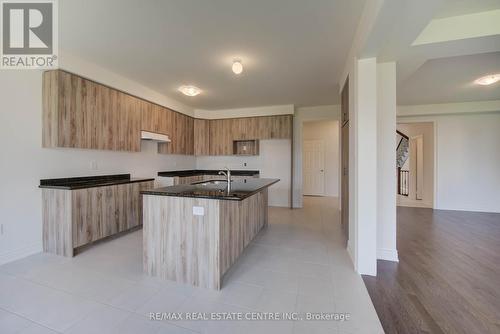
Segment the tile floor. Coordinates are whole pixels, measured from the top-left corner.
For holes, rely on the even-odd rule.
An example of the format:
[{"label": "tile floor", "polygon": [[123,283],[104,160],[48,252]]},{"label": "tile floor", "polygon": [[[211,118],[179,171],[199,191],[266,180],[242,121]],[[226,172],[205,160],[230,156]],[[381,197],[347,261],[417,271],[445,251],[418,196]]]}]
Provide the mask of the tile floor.
[{"label": "tile floor", "polygon": [[[343,246],[336,202],[333,198],[306,197],[304,209],[270,208],[270,226],[258,236],[226,276],[222,291],[213,291],[194,288],[145,276],[142,272],[142,232],[138,231],[113,240],[96,245],[71,259],[45,254],[38,254],[0,267],[0,334],[21,333],[97,333],[142,333],[219,333],[261,333],[353,333],[384,333],[362,279],[353,270],[351,262]],[[350,313],[349,321],[150,321],[149,312],[327,312]]]}]

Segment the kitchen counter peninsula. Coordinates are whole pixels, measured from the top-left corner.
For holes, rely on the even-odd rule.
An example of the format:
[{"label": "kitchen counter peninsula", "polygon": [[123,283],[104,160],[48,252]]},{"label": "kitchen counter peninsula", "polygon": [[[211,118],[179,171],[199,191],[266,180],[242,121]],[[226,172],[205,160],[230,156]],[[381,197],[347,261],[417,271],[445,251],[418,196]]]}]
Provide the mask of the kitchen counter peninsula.
[{"label": "kitchen counter peninsula", "polygon": [[253,179],[235,180],[231,182],[231,191],[227,190],[227,182],[222,180],[214,180],[188,185],[179,185],[142,191],[143,197],[143,216],[144,270],[147,274],[169,280],[212,289],[220,289],[223,276],[261,229],[268,225],[268,188],[279,181],[279,179]]}]

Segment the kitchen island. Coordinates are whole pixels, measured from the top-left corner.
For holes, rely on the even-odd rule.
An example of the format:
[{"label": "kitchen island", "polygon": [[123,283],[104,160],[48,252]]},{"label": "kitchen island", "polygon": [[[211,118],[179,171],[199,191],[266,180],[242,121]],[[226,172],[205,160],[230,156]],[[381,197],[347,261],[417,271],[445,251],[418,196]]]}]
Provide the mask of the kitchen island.
[{"label": "kitchen island", "polygon": [[279,179],[251,178],[231,181],[231,188],[228,192],[227,182],[223,180],[214,180],[188,185],[179,185],[142,191],[143,197],[143,223],[144,271],[149,275],[205,288],[220,289],[223,276],[258,233],[268,222],[268,188],[279,181]]}]

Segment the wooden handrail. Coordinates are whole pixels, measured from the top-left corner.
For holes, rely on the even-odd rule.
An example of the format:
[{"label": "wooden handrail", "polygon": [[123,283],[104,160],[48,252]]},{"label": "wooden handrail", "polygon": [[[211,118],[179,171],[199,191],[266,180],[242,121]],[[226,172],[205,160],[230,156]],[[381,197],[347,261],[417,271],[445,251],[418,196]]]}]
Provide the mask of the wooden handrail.
[{"label": "wooden handrail", "polygon": [[401,144],[403,140],[403,138],[401,138],[397,146],[396,151],[397,152],[398,151]]},{"label": "wooden handrail", "polygon": [[408,141],[409,139],[409,137],[403,133],[398,130],[396,130],[397,134],[398,134],[407,139]]}]

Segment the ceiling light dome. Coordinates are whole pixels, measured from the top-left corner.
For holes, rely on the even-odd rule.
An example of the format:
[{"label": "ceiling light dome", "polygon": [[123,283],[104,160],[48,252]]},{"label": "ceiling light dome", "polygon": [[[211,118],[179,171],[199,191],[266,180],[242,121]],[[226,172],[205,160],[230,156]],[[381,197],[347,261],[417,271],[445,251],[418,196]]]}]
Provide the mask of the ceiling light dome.
[{"label": "ceiling light dome", "polygon": [[198,87],[191,85],[184,85],[180,87],[179,88],[178,90],[185,95],[192,97],[200,94],[201,92],[201,91]]},{"label": "ceiling light dome", "polygon": [[495,74],[489,75],[479,78],[476,80],[475,81],[476,84],[483,85],[490,85],[500,81],[500,72],[499,74]]},{"label": "ceiling light dome", "polygon": [[238,75],[242,73],[243,71],[243,66],[240,60],[237,60],[233,61],[232,69],[233,73],[237,74]]}]

